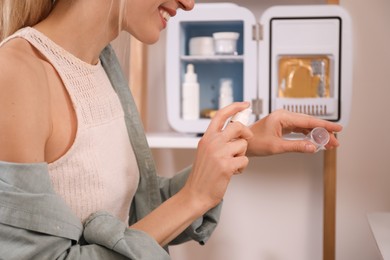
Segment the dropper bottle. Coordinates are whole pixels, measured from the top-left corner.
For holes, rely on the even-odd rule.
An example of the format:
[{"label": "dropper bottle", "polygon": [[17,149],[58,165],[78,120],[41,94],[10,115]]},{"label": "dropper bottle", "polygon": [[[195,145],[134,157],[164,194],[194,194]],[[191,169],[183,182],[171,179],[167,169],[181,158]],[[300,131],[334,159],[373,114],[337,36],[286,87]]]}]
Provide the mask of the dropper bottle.
[{"label": "dropper bottle", "polygon": [[200,110],[199,107],[199,84],[197,80],[197,74],[195,73],[194,64],[188,64],[186,73],[184,77],[184,81],[182,87],[182,118],[185,120],[195,120],[199,119]]},{"label": "dropper bottle", "polygon": [[233,85],[232,87],[233,82],[232,79],[228,78],[223,78],[220,80],[219,99],[219,103],[218,101],[219,109],[221,109],[233,103]]}]

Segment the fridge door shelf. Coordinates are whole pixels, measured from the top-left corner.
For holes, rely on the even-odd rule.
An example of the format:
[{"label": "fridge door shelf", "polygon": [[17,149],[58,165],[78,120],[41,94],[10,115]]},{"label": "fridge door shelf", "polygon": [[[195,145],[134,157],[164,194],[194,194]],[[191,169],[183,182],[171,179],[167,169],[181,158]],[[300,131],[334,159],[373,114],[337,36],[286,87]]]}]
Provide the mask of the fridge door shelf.
[{"label": "fridge door shelf", "polygon": [[302,113],[318,117],[320,118],[334,121],[338,117],[336,113],[337,113],[338,100],[334,98],[276,98],[274,102],[276,109],[284,109],[289,111],[298,113]]}]

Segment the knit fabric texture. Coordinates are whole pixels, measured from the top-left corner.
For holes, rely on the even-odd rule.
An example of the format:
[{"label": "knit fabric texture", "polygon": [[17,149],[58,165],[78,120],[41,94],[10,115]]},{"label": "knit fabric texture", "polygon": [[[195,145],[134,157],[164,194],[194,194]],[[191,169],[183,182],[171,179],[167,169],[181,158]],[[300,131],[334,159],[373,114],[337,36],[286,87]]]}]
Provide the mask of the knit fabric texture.
[{"label": "knit fabric texture", "polygon": [[52,65],[57,71],[71,99],[77,118],[77,134],[71,147],[62,157],[48,165],[50,176],[54,190],[61,196],[83,223],[93,213],[99,210],[104,210],[112,214],[127,224],[131,201],[137,188],[139,180],[139,173],[134,153],[128,135],[125,123],[123,110],[118,97],[113,88],[100,62],[94,66],[85,62],[65,50],[36,29],[27,27],[20,30],[6,40],[18,37],[25,39],[41,53]]}]

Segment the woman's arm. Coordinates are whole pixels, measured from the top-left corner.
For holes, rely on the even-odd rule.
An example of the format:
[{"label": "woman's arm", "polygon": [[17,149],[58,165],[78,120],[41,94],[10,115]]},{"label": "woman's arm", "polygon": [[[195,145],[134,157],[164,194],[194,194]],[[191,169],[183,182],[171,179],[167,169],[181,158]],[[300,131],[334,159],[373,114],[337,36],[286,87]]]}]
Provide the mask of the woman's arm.
[{"label": "woman's arm", "polygon": [[[41,64],[28,54],[10,44],[11,46],[5,45],[0,50],[0,138],[0,160],[15,162],[43,162],[45,154],[45,145],[51,130],[50,118],[49,93],[45,72]],[[22,44],[20,39],[16,44]]]},{"label": "woman's arm", "polygon": [[248,165],[248,159],[245,155],[247,143],[246,139],[250,138],[252,135],[248,128],[239,123],[231,123],[223,130],[225,123],[232,115],[250,106],[245,102],[234,104],[219,111],[211,122],[209,127],[200,141],[198,147],[195,161],[191,172],[183,188],[151,213],[147,216],[131,226],[131,228],[142,230],[154,237],[159,244],[164,246],[180,234],[193,222],[200,217],[207,211],[221,202],[232,175],[239,173]]}]

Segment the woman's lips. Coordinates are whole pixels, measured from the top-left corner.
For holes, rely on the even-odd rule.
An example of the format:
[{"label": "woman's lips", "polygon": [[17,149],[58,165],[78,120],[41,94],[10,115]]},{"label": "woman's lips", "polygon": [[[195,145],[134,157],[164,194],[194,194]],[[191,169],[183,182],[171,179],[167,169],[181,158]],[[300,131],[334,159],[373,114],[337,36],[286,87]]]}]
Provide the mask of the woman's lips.
[{"label": "woman's lips", "polygon": [[168,22],[171,17],[171,16],[166,10],[162,9],[158,10],[160,11],[160,14],[163,19],[167,22]]},{"label": "woman's lips", "polygon": [[159,10],[163,25],[164,29],[166,27],[167,23],[171,17],[175,16],[176,14],[176,10],[168,8],[161,6],[160,6]]}]

